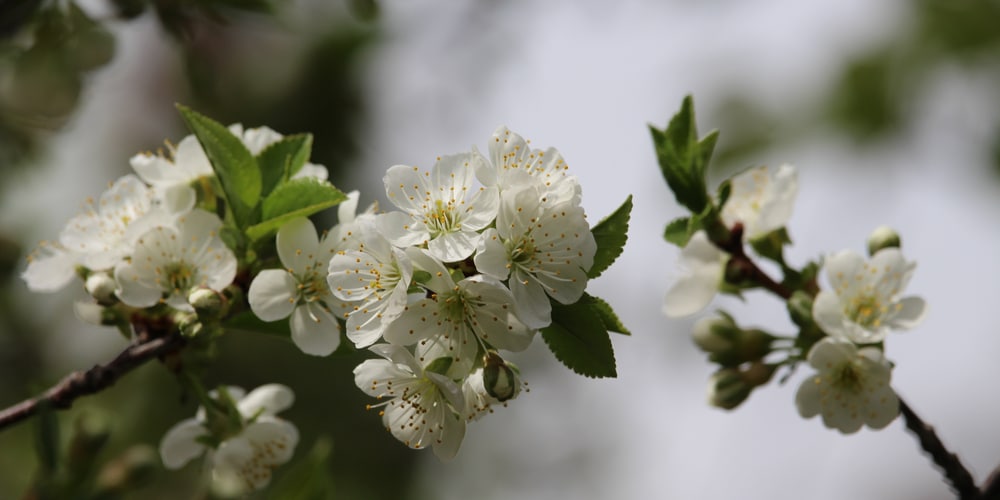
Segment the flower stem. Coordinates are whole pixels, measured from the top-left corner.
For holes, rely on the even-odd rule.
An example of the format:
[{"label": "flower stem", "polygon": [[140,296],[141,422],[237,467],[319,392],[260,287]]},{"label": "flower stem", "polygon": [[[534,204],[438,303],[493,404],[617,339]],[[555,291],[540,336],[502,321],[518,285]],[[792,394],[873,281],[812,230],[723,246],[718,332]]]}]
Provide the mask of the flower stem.
[{"label": "flower stem", "polygon": [[757,266],[755,262],[746,254],[743,243],[743,224],[738,222],[728,231],[727,237],[720,241],[715,239],[711,240],[717,247],[731,255],[730,262],[726,266],[738,268],[746,279],[753,281],[786,301],[791,297],[792,291],[773,279]]},{"label": "flower stem", "polygon": [[[986,491],[981,494],[968,470],[963,466],[958,456],[948,450],[937,436],[933,428],[927,424],[900,398],[899,400],[900,410],[904,418],[908,430],[916,436],[922,448],[931,458],[944,475],[946,480],[961,500],[969,500],[995,498],[995,496],[988,496]],[[995,494],[999,488],[991,478],[990,483],[986,489],[992,489]]]}]

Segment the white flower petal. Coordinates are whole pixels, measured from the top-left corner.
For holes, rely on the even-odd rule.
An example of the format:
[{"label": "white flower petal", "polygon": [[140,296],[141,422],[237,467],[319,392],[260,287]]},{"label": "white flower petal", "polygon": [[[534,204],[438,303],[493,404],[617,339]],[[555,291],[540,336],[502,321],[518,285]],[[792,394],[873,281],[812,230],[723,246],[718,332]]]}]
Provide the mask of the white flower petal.
[{"label": "white flower petal", "polygon": [[375,216],[375,225],[379,233],[380,233],[394,245],[400,247],[405,247],[422,244],[431,238],[424,223],[416,220],[410,215],[403,212],[394,211]]},{"label": "white flower petal", "polygon": [[897,305],[898,309],[890,315],[888,321],[890,328],[903,329],[909,329],[915,327],[923,318],[926,312],[926,303],[922,298],[916,297],[907,297],[898,301]]},{"label": "white flower petal", "polygon": [[677,280],[665,295],[662,311],[666,316],[676,318],[682,317],[697,313],[706,307],[716,295],[724,270],[724,265],[720,260],[717,264],[700,266],[689,274]]},{"label": "white flower petal", "polygon": [[461,261],[472,255],[475,250],[480,238],[480,234],[473,232],[460,231],[443,234],[433,239],[428,242],[428,251],[430,254],[444,262],[456,262]]},{"label": "white flower petal", "polygon": [[[241,414],[246,418],[262,415],[274,415],[290,407],[294,402],[294,394],[290,388],[281,384],[266,384],[256,388],[238,400],[237,407]],[[237,397],[233,393],[230,397]]]},{"label": "white flower petal", "polygon": [[813,317],[817,324],[823,331],[832,336],[847,339],[847,330],[844,326],[845,318],[842,306],[839,297],[835,293],[823,290],[819,293],[814,300],[812,311]]},{"label": "white flower petal", "polygon": [[331,313],[324,307],[316,303],[309,303],[295,308],[290,319],[290,324],[292,340],[298,348],[307,354],[318,356],[326,356],[332,353],[339,346],[340,338],[340,327]]},{"label": "white flower petal", "polygon": [[66,286],[76,275],[76,260],[74,255],[66,250],[48,245],[44,245],[39,248],[39,253],[29,258],[28,266],[21,275],[27,286],[32,292],[53,292]]},{"label": "white flower petal", "polygon": [[500,280],[506,280],[509,274],[509,269],[507,266],[509,262],[506,249],[500,239],[496,229],[490,228],[483,232],[474,257],[474,261],[476,268],[479,272]]},{"label": "white flower petal", "polygon": [[276,246],[282,265],[298,274],[314,271],[313,267],[318,257],[319,241],[314,224],[307,218],[301,217],[292,220],[282,226],[279,230],[276,237]]},{"label": "white flower petal", "polygon": [[186,419],[175,425],[169,430],[161,441],[159,450],[164,466],[169,469],[179,469],[191,460],[199,456],[205,451],[205,446],[195,440],[208,433],[200,421],[193,419]]},{"label": "white flower petal", "polygon": [[540,329],[551,324],[551,306],[543,288],[532,278],[526,276],[519,271],[512,275],[509,283],[512,294],[514,298],[517,315],[529,328]]},{"label": "white flower petal", "polygon": [[296,306],[297,282],[291,274],[283,270],[268,269],[260,272],[254,279],[250,286],[248,293],[248,301],[251,309],[257,317],[264,321],[274,321],[288,317]]}]

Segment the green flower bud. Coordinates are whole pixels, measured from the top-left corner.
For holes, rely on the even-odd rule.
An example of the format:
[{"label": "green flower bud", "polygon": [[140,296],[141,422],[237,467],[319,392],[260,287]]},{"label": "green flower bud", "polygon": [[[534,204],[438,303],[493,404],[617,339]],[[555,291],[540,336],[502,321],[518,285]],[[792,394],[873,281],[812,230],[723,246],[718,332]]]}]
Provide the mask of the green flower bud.
[{"label": "green flower bud", "polygon": [[872,256],[880,250],[886,248],[901,248],[901,243],[900,236],[892,229],[887,226],[880,226],[873,231],[870,235],[867,243],[869,256]]},{"label": "green flower bud", "polygon": [[70,442],[67,456],[69,469],[75,474],[84,475],[96,459],[99,452],[103,449],[110,435],[110,426],[106,418],[92,413],[82,415],[75,420],[74,433]]},{"label": "green flower bud", "polygon": [[734,409],[747,399],[754,387],[746,382],[738,369],[734,368],[724,368],[714,373],[709,380],[708,389],[708,402],[713,406],[728,410]]},{"label": "green flower bud", "polygon": [[509,400],[517,396],[520,391],[520,381],[516,370],[496,353],[491,351],[487,353],[484,357],[483,380],[486,391],[489,395],[501,402]]},{"label": "green flower bud", "polygon": [[118,316],[113,308],[108,307],[91,302],[74,302],[74,311],[79,319],[86,323],[101,326],[113,326],[118,324]]},{"label": "green flower bud", "polygon": [[733,367],[720,369],[711,376],[708,387],[708,400],[711,405],[728,410],[735,408],[748,398],[753,389],[768,382],[776,371],[777,366],[760,361],[756,361],[738,368]]},{"label": "green flower bud", "polygon": [[728,316],[718,317],[710,317],[703,318],[695,323],[692,338],[696,345],[703,351],[710,354],[725,352],[731,350],[735,344],[735,338],[738,333],[738,328]]},{"label": "green flower bud", "polygon": [[193,290],[188,296],[188,302],[198,312],[199,316],[218,317],[222,311],[225,301],[221,294],[209,288],[200,287]]},{"label": "green flower bud", "polygon": [[800,290],[794,292],[787,302],[787,308],[792,321],[801,328],[805,328],[814,326],[814,321],[812,316],[813,300],[808,293]]},{"label": "green flower bud", "polygon": [[737,326],[732,318],[728,314],[723,313],[718,317],[704,318],[696,323],[692,337],[694,341],[704,352],[708,353],[711,361],[727,367],[734,367],[746,362],[757,361],[769,354],[774,337],[767,332],[757,329],[744,330]]},{"label": "green flower bud", "polygon": [[96,272],[90,274],[85,281],[85,289],[99,304],[106,305],[111,305],[117,302],[117,298],[115,292],[117,288],[117,284],[113,278],[105,272]]}]

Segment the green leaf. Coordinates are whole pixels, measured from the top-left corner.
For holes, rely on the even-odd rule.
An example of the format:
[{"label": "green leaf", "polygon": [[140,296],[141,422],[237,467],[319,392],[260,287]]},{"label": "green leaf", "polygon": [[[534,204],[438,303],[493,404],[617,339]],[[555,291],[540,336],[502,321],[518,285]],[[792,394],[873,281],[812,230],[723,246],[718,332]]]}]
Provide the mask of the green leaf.
[{"label": "green leaf", "polygon": [[679,111],[672,118],[664,130],[659,130],[654,127],[650,127],[659,164],[663,175],[678,202],[694,213],[701,213],[710,202],[706,187],[705,172],[718,136],[717,132],[713,132],[700,141],[697,137],[697,129],[691,96],[686,96]]},{"label": "green leaf", "polygon": [[542,337],[553,353],[562,363],[577,373],[589,377],[603,378],[617,376],[614,354],[609,335],[600,316],[591,307],[589,303],[581,301],[571,305],[565,305],[552,301],[552,324],[540,330]]},{"label": "green leaf", "polygon": [[297,217],[305,217],[338,204],[347,199],[346,194],[327,182],[312,178],[301,178],[290,180],[278,186],[262,203],[261,217],[262,222],[246,229],[246,234],[252,240],[258,240],[275,232],[284,224]]},{"label": "green leaf", "polygon": [[609,332],[614,332],[626,335],[631,335],[631,332],[626,328],[608,303],[602,299],[585,293],[581,301],[587,301],[591,310],[595,312],[600,318],[603,325]]},{"label": "green leaf", "polygon": [[596,278],[615,261],[622,252],[627,239],[628,224],[632,207],[632,197],[630,194],[623,204],[614,212],[605,218],[591,229],[597,245],[597,249],[594,258],[594,262],[587,275],[591,279]]},{"label": "green leaf", "polygon": [[238,227],[245,228],[254,223],[254,210],[260,201],[262,190],[261,172],[254,157],[239,138],[234,135],[223,125],[182,105],[176,106],[190,129],[198,139],[208,158],[225,194],[226,199]]},{"label": "green leaf", "polygon": [[332,445],[328,437],[322,436],[316,442],[306,457],[298,460],[268,491],[268,498],[294,499],[299,500],[334,500],[334,484],[330,473],[331,467],[330,460]]},{"label": "green leaf", "polygon": [[664,234],[664,239],[668,242],[682,248],[686,246],[692,234],[689,230],[692,217],[682,217],[673,220],[666,226]]},{"label": "green leaf", "polygon": [[311,134],[299,134],[284,137],[279,141],[269,145],[257,155],[256,160],[260,168],[262,179],[261,197],[265,197],[272,192],[274,188],[282,182],[288,180],[302,168],[310,157],[313,138]]}]

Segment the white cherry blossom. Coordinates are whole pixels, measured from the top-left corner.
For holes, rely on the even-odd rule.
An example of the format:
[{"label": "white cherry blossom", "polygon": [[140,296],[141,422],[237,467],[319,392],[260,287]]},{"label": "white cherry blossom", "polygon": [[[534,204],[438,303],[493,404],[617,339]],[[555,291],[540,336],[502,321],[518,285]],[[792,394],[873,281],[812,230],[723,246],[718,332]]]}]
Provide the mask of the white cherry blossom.
[{"label": "white cherry blossom", "polygon": [[[245,396],[242,389],[234,387],[227,388],[227,393],[234,401],[242,419],[241,428],[229,431],[226,435],[214,436],[208,424],[205,409],[201,407],[195,417],[180,422],[169,430],[160,443],[160,455],[165,466],[170,469],[179,469],[190,461],[207,452],[210,458],[213,474],[217,480],[227,481],[234,477],[248,492],[264,488],[270,481],[273,469],[291,459],[299,438],[298,431],[292,423],[274,416],[293,404],[294,395],[288,387],[278,384],[269,384],[258,387]],[[203,437],[221,441],[214,450],[198,440]],[[213,390],[210,395],[217,396]]]},{"label": "white cherry blossom", "polygon": [[389,201],[401,210],[380,215],[377,219],[378,230],[396,246],[403,247],[425,244],[432,255],[445,262],[458,262],[472,255],[480,238],[479,232],[493,222],[497,214],[498,196],[496,187],[473,187],[475,166],[484,161],[480,154],[474,152],[439,158],[431,170],[422,172],[419,168],[402,165],[391,166],[383,179]]},{"label": "white cherry blossom", "polygon": [[662,312],[669,317],[682,317],[697,313],[706,307],[715,296],[722,281],[727,258],[727,254],[715,246],[704,231],[697,231],[681,251],[679,266],[682,270],[682,275],[667,292],[663,302]]},{"label": "white cherry blossom", "polygon": [[859,348],[852,343],[826,337],[813,346],[808,355],[808,361],[819,373],[804,380],[796,395],[796,405],[801,416],[807,419],[820,414],[825,425],[846,434],[854,433],[864,425],[874,429],[880,429],[888,425],[899,414],[899,401],[889,384],[891,377],[891,366],[879,349],[873,347]]},{"label": "white cherry blossom", "polygon": [[551,322],[551,307],[548,296],[563,304],[573,304],[582,296],[587,284],[587,272],[593,264],[596,242],[587,222],[582,208],[571,203],[545,204],[541,203],[542,191],[537,185],[525,185],[503,191],[495,229],[486,229],[474,260],[477,269],[482,273],[498,280],[507,280],[515,302],[519,318],[530,328],[543,328]]},{"label": "white cherry blossom", "polygon": [[798,192],[797,173],[794,167],[788,164],[780,166],[776,171],[764,166],[752,168],[732,177],[730,195],[721,212],[722,219],[730,227],[737,222],[743,223],[744,237],[749,240],[757,238],[785,226],[789,221]]},{"label": "white cherry blossom", "polygon": [[194,310],[187,302],[188,293],[198,287],[206,287],[219,292],[230,284],[235,276],[237,263],[234,255],[219,237],[217,233],[222,224],[221,220],[213,214],[200,210],[193,211],[177,219],[176,225],[153,227],[139,238],[129,261],[120,263],[115,269],[114,275],[119,287],[117,294],[123,303],[136,307],[148,307],[162,301],[177,309],[189,311]]},{"label": "white cherry blossom", "polygon": [[465,401],[461,388],[446,376],[427,370],[403,347],[386,344],[376,344],[369,349],[385,359],[369,359],[357,366],[354,371],[356,385],[368,395],[380,399],[380,403],[368,408],[378,408],[384,424],[394,437],[412,449],[420,449],[431,446],[439,460],[451,460],[457,453],[465,434]]},{"label": "white cherry blossom", "polygon": [[482,163],[477,166],[477,176],[486,186],[497,186],[501,191],[530,183],[539,184],[542,192],[539,199],[546,203],[559,204],[568,202],[579,206],[581,195],[581,189],[577,178],[568,174],[568,167],[562,156],[555,148],[541,149],[531,149],[528,141],[505,126],[500,126],[493,133],[488,145],[489,163]]},{"label": "white cherry blossom", "polygon": [[511,306],[514,301],[512,293],[497,280],[481,275],[465,278],[456,283],[443,264],[436,260],[425,250],[410,247],[406,252],[416,268],[429,273],[430,278],[424,285],[431,293],[430,297],[418,300],[407,305],[401,315],[388,325],[383,335],[386,341],[398,345],[411,345],[415,343],[431,341],[445,348],[448,355],[458,363],[475,358],[481,345],[487,344],[496,348],[517,351],[527,348],[535,333],[517,319]]},{"label": "white cherry blossom", "polygon": [[330,260],[327,279],[330,290],[335,297],[350,304],[350,310],[346,314],[346,335],[359,348],[370,346],[380,338],[385,327],[402,312],[407,302],[407,292],[413,273],[412,263],[403,251],[394,247],[376,231],[373,224],[362,220],[355,249],[340,252]]},{"label": "white cherry blossom", "polygon": [[61,289],[67,285],[77,276],[76,267],[80,257],[57,242],[42,241],[38,246],[27,258],[28,264],[21,276],[30,291],[37,292],[54,292]]},{"label": "white cherry blossom", "polygon": [[813,315],[816,322],[829,335],[861,344],[882,342],[890,330],[908,329],[917,325],[922,319],[926,309],[924,300],[919,297],[900,297],[915,270],[915,263],[907,262],[898,248],[881,249],[867,262],[856,252],[846,250],[829,257],[825,262],[823,268],[831,288],[820,292],[814,300]]},{"label": "white cherry blossom", "polygon": [[331,353],[338,347],[340,339],[340,328],[335,316],[343,310],[342,303],[331,294],[326,279],[330,260],[338,250],[338,240],[325,235],[322,239],[318,238],[313,224],[308,218],[295,218],[281,227],[277,233],[276,242],[278,253],[283,269],[264,269],[253,279],[248,292],[248,302],[253,312],[263,321],[276,321],[290,316],[291,339],[306,354],[325,356]]}]

